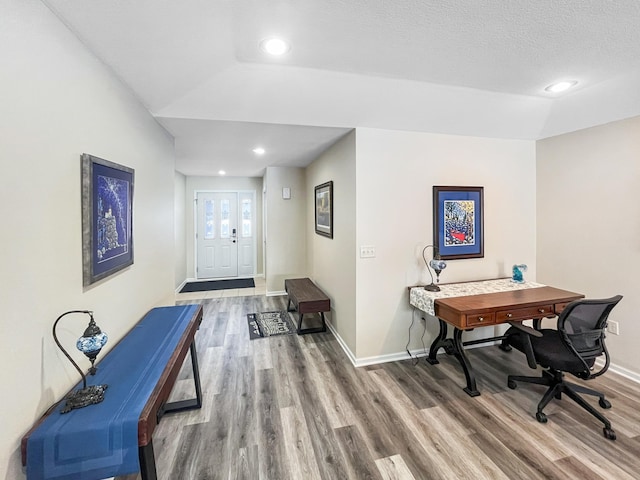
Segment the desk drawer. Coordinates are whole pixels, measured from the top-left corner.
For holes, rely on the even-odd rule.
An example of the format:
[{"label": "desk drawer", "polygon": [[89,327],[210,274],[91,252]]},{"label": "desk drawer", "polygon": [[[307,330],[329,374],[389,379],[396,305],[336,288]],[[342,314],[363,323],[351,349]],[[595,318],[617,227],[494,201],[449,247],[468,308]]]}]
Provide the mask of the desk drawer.
[{"label": "desk drawer", "polygon": [[487,313],[485,314],[467,315],[466,319],[466,323],[467,327],[477,327],[495,324],[495,318],[494,313]]},{"label": "desk drawer", "polygon": [[555,313],[558,315],[565,309],[567,305],[568,305],[573,302],[567,302],[563,303],[555,304]]},{"label": "desk drawer", "polygon": [[503,310],[496,312],[496,322],[502,323],[514,320],[522,320],[546,317],[555,316],[553,305],[540,305],[538,306],[524,308]]}]

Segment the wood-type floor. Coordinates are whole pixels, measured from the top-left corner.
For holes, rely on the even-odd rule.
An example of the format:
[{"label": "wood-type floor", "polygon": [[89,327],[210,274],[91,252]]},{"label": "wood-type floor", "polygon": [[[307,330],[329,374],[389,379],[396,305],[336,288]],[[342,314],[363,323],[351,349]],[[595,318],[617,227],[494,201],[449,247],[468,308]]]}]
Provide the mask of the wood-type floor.
[{"label": "wood-type floor", "polygon": [[[521,384],[515,391],[506,387],[507,374],[537,374],[526,366],[523,355],[515,350],[507,354],[494,346],[469,350],[469,356],[476,368],[481,396],[472,398],[463,393],[464,377],[455,359],[441,353],[439,366],[411,360],[354,368],[331,332],[302,336],[292,335],[249,340],[246,318],[248,313],[286,309],[286,297],[254,296],[203,300],[205,317],[196,337],[204,399],[202,410],[164,416],[153,437],[159,479],[335,480],[340,479],[580,479],[640,479],[640,385],[611,372],[587,384],[604,392],[614,407],[604,412],[619,437],[614,442],[603,437],[601,424],[566,397],[547,406],[548,424],[539,424],[534,417],[536,407],[545,387]],[[187,359],[171,398],[178,399],[193,395],[190,363]],[[597,406],[596,398],[587,400]],[[119,478],[133,480],[135,475]]]}]

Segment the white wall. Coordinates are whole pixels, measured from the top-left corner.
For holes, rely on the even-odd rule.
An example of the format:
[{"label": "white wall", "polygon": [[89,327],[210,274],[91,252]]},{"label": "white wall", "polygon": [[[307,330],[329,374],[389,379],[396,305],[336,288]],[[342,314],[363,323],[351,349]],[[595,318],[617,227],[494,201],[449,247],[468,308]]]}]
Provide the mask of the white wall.
[{"label": "white wall", "polygon": [[[306,206],[307,190],[305,184],[304,170],[300,168],[284,167],[268,167],[265,176],[267,210],[266,211],[266,288],[267,294],[284,292],[284,279],[290,278],[308,277],[307,271],[306,240]],[[282,198],[282,191],[283,187],[290,187],[291,199],[286,200]]]},{"label": "white wall", "polygon": [[175,273],[174,284],[176,289],[182,285],[187,277],[187,252],[186,217],[187,213],[186,202],[186,177],[179,172],[175,172],[174,183],[174,211],[175,221],[174,225],[175,239]]},{"label": "white wall", "polygon": [[[3,315],[0,325],[1,396],[0,479],[24,479],[20,464],[19,441],[37,418],[79,380],[77,374],[56,347],[50,334],[55,317],[70,309],[92,309],[97,322],[109,335],[108,350],[152,307],[173,302],[174,274],[174,166],[173,139],[165,132],[128,91],[107,71],[41,2],[10,0],[0,6],[0,161],[2,165],[2,185],[0,189],[0,217],[3,221],[0,254],[0,303]],[[135,169],[134,218],[134,265],[88,288],[82,288],[80,156],[83,151]],[[74,351],[75,340],[86,326],[86,316],[70,315],[60,324],[59,335],[62,343]],[[76,351],[74,355],[82,367],[88,367],[88,361]]]},{"label": "white wall", "polygon": [[186,181],[185,214],[186,242],[186,266],[187,278],[195,279],[195,237],[194,214],[195,191],[255,191],[256,197],[256,232],[257,250],[256,273],[263,274],[263,246],[262,241],[263,235],[262,212],[262,177],[215,177],[187,176]]},{"label": "white wall", "polygon": [[[356,195],[355,130],[334,145],[308,167],[306,171],[307,197],[306,222],[309,274],[315,282],[331,299],[331,311],[330,322],[351,351],[355,353],[356,341],[356,304],[355,299],[356,267]],[[315,217],[314,186],[333,180],[334,202],[334,211],[333,218],[334,226],[332,239],[316,234],[314,225]]]},{"label": "white wall", "polygon": [[[423,247],[432,243],[432,185],[484,186],[484,258],[450,261],[441,278],[441,282],[450,282],[510,276],[512,263],[526,263],[529,267],[526,278],[536,280],[536,214],[535,143],[531,141],[508,140],[357,128],[356,135],[357,246],[370,245],[376,247],[376,257],[356,260],[357,328],[357,344],[355,354],[360,359],[405,351],[412,314],[408,301],[407,286],[427,283],[428,277],[421,255]],[[409,349],[421,348],[422,327],[418,321],[412,333],[413,341]],[[427,347],[437,333],[437,324],[435,320],[428,323]],[[493,332],[484,332],[480,328],[465,337],[491,336]]]},{"label": "white wall", "polygon": [[637,189],[640,185],[640,117],[636,117],[543,140],[537,143],[537,217],[538,277],[540,281],[582,293],[588,297],[601,298],[621,294],[625,296],[609,318],[619,322],[621,336],[607,335],[607,341],[613,363],[640,375],[640,359],[637,352],[640,335],[640,323],[636,320],[640,302],[638,294],[640,263],[640,205]]}]

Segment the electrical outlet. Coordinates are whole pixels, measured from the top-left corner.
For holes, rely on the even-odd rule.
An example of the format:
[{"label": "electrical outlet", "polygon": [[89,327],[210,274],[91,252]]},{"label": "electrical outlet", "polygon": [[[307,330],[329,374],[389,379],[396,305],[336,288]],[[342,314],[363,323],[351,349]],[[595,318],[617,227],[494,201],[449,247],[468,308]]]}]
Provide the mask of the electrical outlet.
[{"label": "electrical outlet", "polygon": [[376,256],[375,247],[373,246],[360,246],[360,258],[373,258]]},{"label": "electrical outlet", "polygon": [[619,322],[609,320],[607,326],[607,331],[612,334],[617,335],[619,335]]}]

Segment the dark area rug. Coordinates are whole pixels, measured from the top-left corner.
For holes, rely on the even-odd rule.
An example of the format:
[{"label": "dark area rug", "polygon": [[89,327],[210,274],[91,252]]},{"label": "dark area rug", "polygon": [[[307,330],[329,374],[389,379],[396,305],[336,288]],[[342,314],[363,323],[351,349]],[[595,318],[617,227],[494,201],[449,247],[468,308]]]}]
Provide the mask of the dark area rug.
[{"label": "dark area rug", "polygon": [[247,315],[250,340],[271,336],[280,335],[289,335],[297,332],[293,324],[287,311],[275,311],[273,312],[252,313]]},{"label": "dark area rug", "polygon": [[247,279],[229,279],[212,281],[192,282],[186,283],[179,293],[206,291],[227,289],[248,288],[256,287],[254,281],[251,277]]}]

